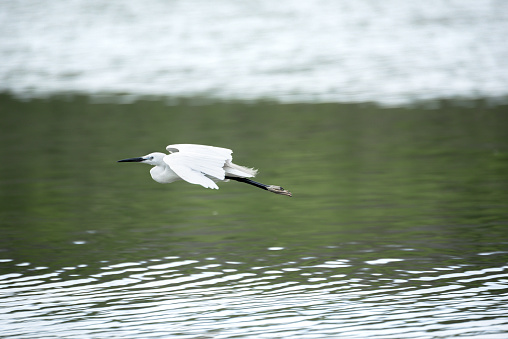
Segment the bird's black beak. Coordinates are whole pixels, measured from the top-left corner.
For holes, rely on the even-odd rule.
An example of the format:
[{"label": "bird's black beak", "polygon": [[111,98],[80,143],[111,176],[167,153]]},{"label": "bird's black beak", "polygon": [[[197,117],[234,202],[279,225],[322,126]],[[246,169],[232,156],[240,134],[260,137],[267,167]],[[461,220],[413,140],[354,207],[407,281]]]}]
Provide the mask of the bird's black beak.
[{"label": "bird's black beak", "polygon": [[119,162],[141,162],[145,160],[147,160],[142,157],[139,157],[135,158],[130,158],[116,161]]}]

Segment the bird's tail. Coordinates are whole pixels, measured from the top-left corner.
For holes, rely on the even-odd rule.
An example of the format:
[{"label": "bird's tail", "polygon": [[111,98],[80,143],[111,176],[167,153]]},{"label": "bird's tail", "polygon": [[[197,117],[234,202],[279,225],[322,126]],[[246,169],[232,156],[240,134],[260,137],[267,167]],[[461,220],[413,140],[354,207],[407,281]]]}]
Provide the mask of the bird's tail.
[{"label": "bird's tail", "polygon": [[226,173],[226,176],[247,177],[255,177],[258,171],[256,169],[250,168],[232,163],[232,162],[227,161],[225,165],[224,164],[224,169]]}]

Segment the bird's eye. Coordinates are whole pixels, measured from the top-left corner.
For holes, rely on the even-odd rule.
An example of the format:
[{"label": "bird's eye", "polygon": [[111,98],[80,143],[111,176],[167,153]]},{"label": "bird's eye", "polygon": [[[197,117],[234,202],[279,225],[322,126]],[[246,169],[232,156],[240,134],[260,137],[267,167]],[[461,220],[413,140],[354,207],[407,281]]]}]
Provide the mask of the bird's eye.
[{"label": "bird's eye", "polygon": [[149,159],[152,160],[154,159],[154,156],[150,156]]}]

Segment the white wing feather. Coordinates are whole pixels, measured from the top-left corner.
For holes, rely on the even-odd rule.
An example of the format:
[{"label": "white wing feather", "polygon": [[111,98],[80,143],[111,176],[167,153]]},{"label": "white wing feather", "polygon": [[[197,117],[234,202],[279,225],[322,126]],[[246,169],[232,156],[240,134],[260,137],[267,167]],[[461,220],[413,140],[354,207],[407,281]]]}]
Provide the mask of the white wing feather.
[{"label": "white wing feather", "polygon": [[205,145],[189,144],[175,144],[173,145],[168,145],[166,148],[168,152],[173,153],[177,152],[184,153],[191,153],[198,154],[206,156],[213,156],[221,158],[225,160],[232,160],[232,154],[233,150],[219,147]]},{"label": "white wing feather", "polygon": [[208,177],[213,177],[220,180],[224,180],[225,174],[224,166],[226,162],[231,159],[231,150],[211,146],[191,145],[171,145],[166,148],[171,152],[175,152],[164,157],[164,161],[176,174],[189,183],[198,184],[206,188],[218,189],[216,183]]}]

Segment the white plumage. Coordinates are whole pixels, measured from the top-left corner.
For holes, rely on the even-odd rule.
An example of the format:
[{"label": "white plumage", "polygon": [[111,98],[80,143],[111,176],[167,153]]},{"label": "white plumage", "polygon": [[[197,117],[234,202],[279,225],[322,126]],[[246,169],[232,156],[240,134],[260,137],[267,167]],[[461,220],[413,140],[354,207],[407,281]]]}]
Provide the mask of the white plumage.
[{"label": "white plumage", "polygon": [[257,175],[257,170],[232,163],[232,150],[224,148],[204,145],[188,144],[176,144],[165,147],[171,154],[155,152],[142,157],[119,160],[119,162],[141,162],[154,166],[150,171],[152,178],[159,183],[170,183],[179,180],[183,180],[193,184],[197,184],[207,188],[218,189],[216,181],[224,181],[228,179],[244,182],[275,193],[291,196],[291,193],[278,186],[262,184],[248,179]]}]

